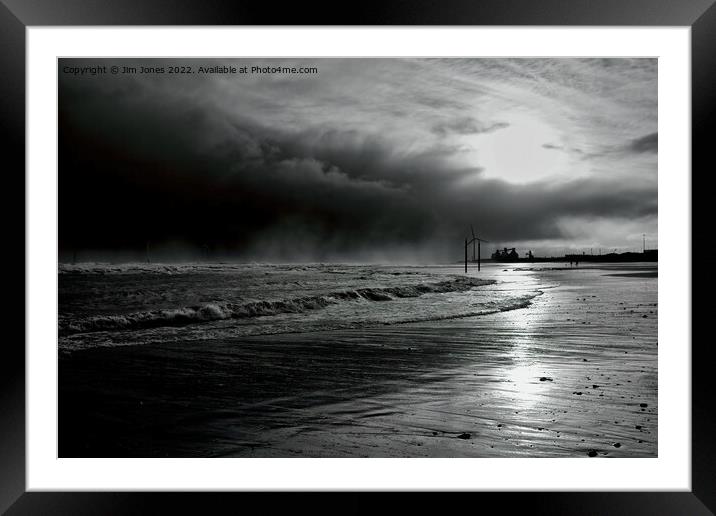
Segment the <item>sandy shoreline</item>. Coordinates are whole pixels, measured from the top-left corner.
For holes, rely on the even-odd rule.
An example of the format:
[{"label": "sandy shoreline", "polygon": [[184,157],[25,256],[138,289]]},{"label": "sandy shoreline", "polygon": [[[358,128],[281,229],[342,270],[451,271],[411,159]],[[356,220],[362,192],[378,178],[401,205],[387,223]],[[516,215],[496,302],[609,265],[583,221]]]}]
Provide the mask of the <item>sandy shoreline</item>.
[{"label": "sandy shoreline", "polygon": [[182,342],[152,346],[92,349],[60,357],[60,456],[224,456],[493,457],[561,457],[566,456],[655,457],[657,453],[657,313],[656,278],[642,274],[616,277],[608,274],[622,270],[536,270],[522,273],[539,275],[549,287],[528,308],[465,319],[378,327],[367,330],[264,336],[229,342]]}]

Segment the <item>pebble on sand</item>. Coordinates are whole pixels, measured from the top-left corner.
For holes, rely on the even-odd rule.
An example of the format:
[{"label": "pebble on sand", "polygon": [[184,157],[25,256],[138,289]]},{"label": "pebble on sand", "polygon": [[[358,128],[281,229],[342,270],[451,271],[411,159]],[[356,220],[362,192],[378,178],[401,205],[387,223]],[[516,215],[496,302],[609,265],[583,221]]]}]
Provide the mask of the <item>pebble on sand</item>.
[{"label": "pebble on sand", "polygon": [[590,457],[596,457],[597,455],[597,451],[595,450],[589,450],[587,454]]},{"label": "pebble on sand", "polygon": [[471,434],[467,433],[462,433],[458,435],[457,438],[462,439],[469,439],[471,438]]},{"label": "pebble on sand", "polygon": [[540,377],[539,381],[552,381],[554,380],[550,377]]}]

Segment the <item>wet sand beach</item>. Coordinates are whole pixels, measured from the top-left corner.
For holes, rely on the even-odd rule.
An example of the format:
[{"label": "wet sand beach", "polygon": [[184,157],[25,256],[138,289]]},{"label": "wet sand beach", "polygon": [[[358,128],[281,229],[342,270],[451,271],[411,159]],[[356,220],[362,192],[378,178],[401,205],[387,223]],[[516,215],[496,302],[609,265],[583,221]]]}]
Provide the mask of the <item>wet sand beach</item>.
[{"label": "wet sand beach", "polygon": [[524,276],[539,278],[541,293],[527,307],[474,317],[339,330],[247,336],[235,339],[176,341],[149,345],[102,347],[59,354],[59,453],[61,457],[84,456],[187,457],[191,456],[302,457],[657,457],[657,267],[629,265],[572,269],[544,264],[533,266],[504,266],[487,273],[503,279]]}]

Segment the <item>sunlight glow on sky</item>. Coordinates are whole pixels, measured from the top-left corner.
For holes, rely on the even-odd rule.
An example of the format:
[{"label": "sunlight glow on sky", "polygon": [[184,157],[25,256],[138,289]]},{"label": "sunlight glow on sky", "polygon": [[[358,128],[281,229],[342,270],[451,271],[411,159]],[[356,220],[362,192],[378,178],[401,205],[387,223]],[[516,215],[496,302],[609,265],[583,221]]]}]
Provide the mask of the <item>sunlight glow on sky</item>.
[{"label": "sunlight glow on sky", "polygon": [[545,141],[560,141],[560,134],[556,129],[533,114],[527,113],[514,113],[503,117],[510,126],[498,131],[475,136],[471,145],[473,149],[474,159],[484,167],[485,176],[515,183],[526,183],[550,178],[567,177],[574,177],[586,171],[577,163],[571,163],[564,153],[557,153],[543,146]]}]

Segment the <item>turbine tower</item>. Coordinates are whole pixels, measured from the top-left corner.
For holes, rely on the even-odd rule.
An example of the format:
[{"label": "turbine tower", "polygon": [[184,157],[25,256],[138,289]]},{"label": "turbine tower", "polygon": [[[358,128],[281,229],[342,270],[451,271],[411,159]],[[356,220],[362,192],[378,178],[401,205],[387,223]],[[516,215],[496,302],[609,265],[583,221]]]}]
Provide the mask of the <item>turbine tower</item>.
[{"label": "turbine tower", "polygon": [[465,239],[465,273],[467,273],[468,253],[468,246],[471,242],[473,245],[473,263],[475,260],[475,243],[477,243],[477,258],[478,270],[479,272],[481,267],[480,252],[480,245],[482,241],[488,243],[489,241],[480,238],[475,235],[473,227],[471,226],[472,240]]},{"label": "turbine tower", "polygon": [[475,247],[476,243],[474,229],[472,224],[470,225],[472,236],[473,242],[473,251],[472,260],[474,263],[475,259]]}]

